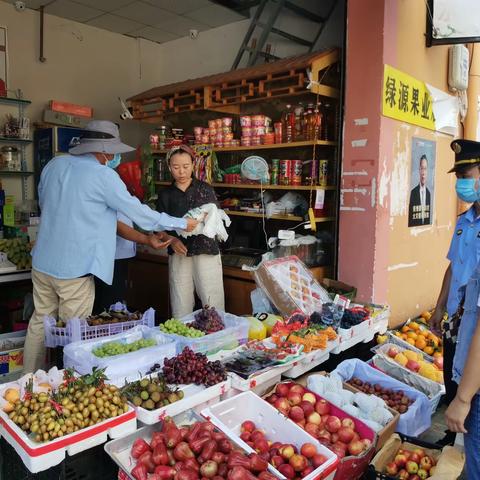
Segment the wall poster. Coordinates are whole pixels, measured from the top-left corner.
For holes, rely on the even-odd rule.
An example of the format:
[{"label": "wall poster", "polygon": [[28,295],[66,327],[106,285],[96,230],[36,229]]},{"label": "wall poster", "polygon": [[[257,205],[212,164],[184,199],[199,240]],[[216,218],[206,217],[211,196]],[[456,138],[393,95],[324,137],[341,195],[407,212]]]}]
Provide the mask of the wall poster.
[{"label": "wall poster", "polygon": [[436,142],[414,137],[412,139],[411,175],[410,192],[408,214],[408,226],[411,227],[433,224],[434,189],[436,150]]}]

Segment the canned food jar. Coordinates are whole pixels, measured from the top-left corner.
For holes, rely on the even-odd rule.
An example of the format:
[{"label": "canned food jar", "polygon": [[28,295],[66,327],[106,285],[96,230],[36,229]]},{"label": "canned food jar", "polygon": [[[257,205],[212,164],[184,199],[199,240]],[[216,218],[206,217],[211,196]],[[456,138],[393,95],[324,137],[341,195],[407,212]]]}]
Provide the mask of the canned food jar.
[{"label": "canned food jar", "polygon": [[231,127],[232,125],[233,120],[232,117],[223,117],[222,120],[222,126],[227,127]]},{"label": "canned food jar", "polygon": [[203,127],[199,126],[195,126],[193,130],[194,131],[194,135],[196,136],[198,135],[202,135],[203,131]]},{"label": "canned food jar", "polygon": [[222,128],[222,118],[217,118],[219,119],[215,119],[215,128],[220,129]]},{"label": "canned food jar", "polygon": [[282,122],[275,122],[274,125],[274,133],[275,143],[282,143],[283,133],[283,127]]},{"label": "canned food jar", "polygon": [[224,140],[228,142],[231,142],[233,139],[233,133],[229,132],[231,133],[224,133]]},{"label": "canned food jar", "polygon": [[280,185],[290,185],[291,171],[291,161],[289,160],[280,160],[279,165],[279,181]]},{"label": "canned food jar", "polygon": [[216,124],[215,120],[210,120],[209,119],[208,124],[209,129],[213,129],[216,128]]},{"label": "canned food jar", "polygon": [[245,137],[251,137],[253,134],[253,127],[243,127],[242,130],[242,136]]},{"label": "canned food jar", "polygon": [[150,138],[150,144],[152,148],[157,148],[159,143],[159,135],[154,133],[152,134],[151,134],[149,138]]},{"label": "canned food jar", "polygon": [[209,134],[202,134],[201,137],[201,143],[206,144],[210,143],[210,138]]},{"label": "canned food jar", "polygon": [[242,137],[241,140],[241,145],[244,146],[251,146],[251,137]]},{"label": "canned food jar", "polygon": [[224,135],[227,134],[231,133],[232,131],[231,127],[229,126],[223,126],[221,130]]},{"label": "canned food jar", "polygon": [[265,116],[263,115],[253,115],[252,118],[252,125],[255,127],[265,127]]},{"label": "canned food jar", "polygon": [[328,184],[328,160],[326,159],[322,159],[324,160],[319,160],[318,164],[319,176],[318,185],[321,186],[327,186]]},{"label": "canned food jar", "polygon": [[273,133],[266,133],[263,137],[263,143],[267,145],[276,143],[275,142],[275,138]]},{"label": "canned food jar", "polygon": [[209,133],[210,137],[214,138],[217,134],[217,133],[221,133],[215,128],[209,128]]},{"label": "canned food jar", "polygon": [[246,116],[246,115],[240,117],[240,123],[241,127],[249,127],[252,125],[252,121],[250,116]]},{"label": "canned food jar", "polygon": [[260,145],[262,141],[262,137],[260,136],[252,136],[251,139],[251,145]]},{"label": "canned food jar", "polygon": [[4,146],[1,150],[4,165],[6,170],[15,171],[21,171],[21,165],[17,147],[11,146]]},{"label": "canned food jar", "polygon": [[252,128],[253,134],[253,135],[258,136],[260,136],[265,135],[266,131],[265,127],[263,126],[255,126]]}]

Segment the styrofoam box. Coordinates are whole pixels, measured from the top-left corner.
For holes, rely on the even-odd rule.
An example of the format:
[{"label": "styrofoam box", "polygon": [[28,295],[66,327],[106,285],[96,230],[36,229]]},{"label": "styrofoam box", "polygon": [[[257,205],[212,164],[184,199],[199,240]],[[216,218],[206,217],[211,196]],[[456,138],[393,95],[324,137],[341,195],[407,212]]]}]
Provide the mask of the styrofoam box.
[{"label": "styrofoam box", "polygon": [[[252,392],[244,392],[234,397],[221,402],[202,411],[202,415],[223,431],[231,439],[249,453],[255,452],[251,447],[240,439],[240,431],[241,425],[245,420],[250,420],[264,430],[268,440],[291,443],[299,449],[305,443],[311,443],[316,446],[318,453],[323,454],[328,460],[302,480],[325,479],[333,479],[339,462],[338,457],[288,418],[281,414],[272,406]],[[280,478],[285,479],[283,475],[269,464],[269,471]]]},{"label": "styrofoam box", "polygon": [[148,410],[141,407],[134,407],[137,413],[137,419],[144,424],[150,425],[158,422],[168,416],[172,417],[210,401],[216,398],[218,399],[230,389],[231,383],[230,377],[227,380],[207,388],[201,385],[183,385],[179,388],[184,392],[184,398],[165,407],[153,410]]},{"label": "styrofoam box", "polygon": [[[297,378],[312,369],[328,360],[332,349],[328,347],[324,350],[315,350],[311,352],[304,354],[305,356],[294,362],[292,367],[282,374],[289,378]],[[338,345],[338,339],[333,342],[328,342],[329,344],[332,343],[335,349]]]},{"label": "styrofoam box", "polygon": [[[340,339],[338,346],[333,349],[332,353],[338,354],[350,348],[355,345],[364,341],[371,333],[368,329],[364,329],[358,333],[358,334],[347,339],[342,337]],[[362,322],[365,323],[367,322]]]},{"label": "styrofoam box", "polygon": [[[156,329],[151,329],[142,325],[133,328],[125,332],[110,337],[70,343],[64,347],[64,366],[73,368],[81,374],[87,374],[91,372],[93,367],[106,368],[106,374],[110,382],[118,386],[126,380],[130,381],[138,379],[139,373],[144,376],[154,363],[163,364],[164,359],[172,357],[176,354],[176,343]],[[130,343],[142,339],[153,338],[157,344],[151,347],[143,348],[133,352],[106,357],[98,357],[93,354],[93,350],[103,344],[117,341],[125,343]]]},{"label": "styrofoam box", "polygon": [[52,348],[59,346],[64,346],[73,342],[98,338],[102,338],[121,333],[139,325],[143,325],[152,328],[155,326],[155,311],[152,307],[145,311],[140,320],[134,320],[94,326],[90,326],[86,319],[74,318],[67,321],[66,327],[56,327],[56,319],[47,315],[43,318],[45,337],[45,346]]},{"label": "styrofoam box", "polygon": [[[249,322],[246,318],[240,317],[218,310],[217,310],[225,325],[223,330],[200,337],[192,338],[174,334],[170,334],[164,333],[165,336],[174,340],[177,344],[177,353],[180,353],[184,347],[190,347],[193,351],[206,354],[210,356],[222,350],[232,350],[248,341]],[[182,323],[187,324],[193,322],[195,315],[199,310],[180,319]]]},{"label": "styrofoam box", "polygon": [[83,451],[106,442],[108,437],[117,438],[137,430],[136,413],[130,406],[127,412],[119,416],[80,430],[48,442],[40,443],[35,442],[11,420],[5,412],[0,411],[0,423],[3,437],[15,450],[31,473],[38,473],[59,464],[64,460],[67,453],[72,456]]},{"label": "styrofoam box", "polygon": [[279,366],[274,366],[261,373],[252,376],[247,379],[245,379],[234,373],[230,372],[229,375],[232,380],[232,387],[238,390],[243,391],[249,391],[261,386],[268,382],[274,378],[280,378],[283,373],[291,367],[288,365],[277,365]]}]

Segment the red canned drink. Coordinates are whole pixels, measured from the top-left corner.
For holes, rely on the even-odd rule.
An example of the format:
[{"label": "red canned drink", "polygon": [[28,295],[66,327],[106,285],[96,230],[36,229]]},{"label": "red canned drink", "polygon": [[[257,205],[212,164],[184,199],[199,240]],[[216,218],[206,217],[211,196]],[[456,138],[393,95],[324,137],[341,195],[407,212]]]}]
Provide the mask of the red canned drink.
[{"label": "red canned drink", "polygon": [[301,185],[302,181],[302,160],[291,160],[291,179],[290,184],[296,186]]},{"label": "red canned drink", "polygon": [[318,161],[319,165],[319,168],[318,166],[319,173],[319,177],[318,185],[321,186],[327,186],[328,184],[328,160],[326,159],[322,159]]}]

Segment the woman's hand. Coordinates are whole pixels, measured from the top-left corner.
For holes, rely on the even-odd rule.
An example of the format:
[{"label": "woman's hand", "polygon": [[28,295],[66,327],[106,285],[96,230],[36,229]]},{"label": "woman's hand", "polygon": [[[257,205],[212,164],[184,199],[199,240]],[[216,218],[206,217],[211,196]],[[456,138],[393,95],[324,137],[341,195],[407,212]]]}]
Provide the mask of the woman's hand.
[{"label": "woman's hand", "polygon": [[462,433],[468,433],[464,426],[465,420],[470,410],[471,406],[471,402],[466,402],[462,400],[457,396],[456,396],[449,406],[445,413],[446,421],[449,430],[453,432]]},{"label": "woman's hand", "polygon": [[191,218],[187,218],[187,226],[184,231],[191,232],[197,227],[198,223],[198,220]]},{"label": "woman's hand", "polygon": [[153,234],[148,236],[148,245],[157,250],[165,249],[166,248],[171,244],[173,237],[169,235],[164,232],[158,232],[160,233]]},{"label": "woman's hand", "polygon": [[181,240],[175,237],[172,237],[172,240],[170,245],[172,249],[176,254],[184,256],[186,255],[188,251],[186,247]]}]

